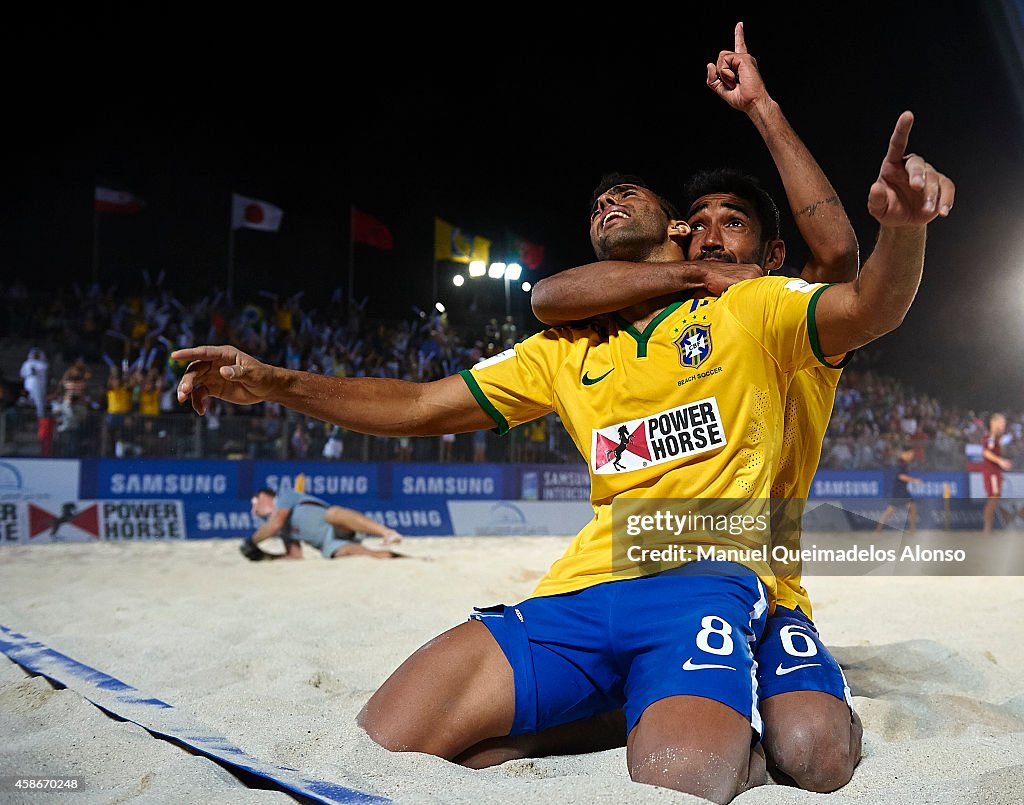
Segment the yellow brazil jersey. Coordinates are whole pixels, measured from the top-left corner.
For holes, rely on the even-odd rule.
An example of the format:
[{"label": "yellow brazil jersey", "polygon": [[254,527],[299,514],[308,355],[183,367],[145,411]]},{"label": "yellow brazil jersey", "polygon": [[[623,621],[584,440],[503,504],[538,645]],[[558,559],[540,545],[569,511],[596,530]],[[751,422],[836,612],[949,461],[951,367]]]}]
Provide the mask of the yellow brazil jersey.
[{"label": "yellow brazil jersey", "polygon": [[[782,452],[771,490],[772,498],[790,500],[798,508],[791,512],[794,527],[773,532],[774,542],[795,550],[800,548],[800,519],[820,457],[822,442],[833,409],[836,390],[843,367],[851,354],[841,361],[829,360],[835,367],[819,365],[794,373],[785,398]],[[810,601],[802,582],[798,564],[788,563],[784,566],[773,562],[778,586],[776,603],[791,609],[800,608],[808,618],[813,618]]]},{"label": "yellow brazil jersey", "polygon": [[[782,277],[766,277],[734,284],[722,297],[680,301],[666,308],[641,332],[617,316],[602,317],[585,326],[546,330],[461,374],[480,405],[492,416],[500,433],[556,410],[578,450],[588,460],[594,516],[537,585],[534,596],[559,594],[645,573],[641,562],[625,569],[619,561],[623,547],[618,535],[613,539],[613,501],[656,499],[668,501],[768,501],[781,455],[785,393],[795,372],[822,363],[813,311],[825,286]],[[741,562],[761,576],[774,599],[775,585],[767,549],[759,559],[751,549]],[[770,542],[770,529],[744,533],[734,547],[749,548],[751,539]],[[715,544],[729,543],[729,533],[716,534]]]},{"label": "yellow brazil jersey", "polygon": [[124,386],[119,386],[108,388],[106,392],[107,400],[107,412],[114,414],[125,414],[131,412],[132,404],[132,397],[131,388]]},{"label": "yellow brazil jersey", "polygon": [[160,412],[160,400],[161,392],[159,388],[142,388],[139,393],[139,414],[146,416],[157,416]]}]

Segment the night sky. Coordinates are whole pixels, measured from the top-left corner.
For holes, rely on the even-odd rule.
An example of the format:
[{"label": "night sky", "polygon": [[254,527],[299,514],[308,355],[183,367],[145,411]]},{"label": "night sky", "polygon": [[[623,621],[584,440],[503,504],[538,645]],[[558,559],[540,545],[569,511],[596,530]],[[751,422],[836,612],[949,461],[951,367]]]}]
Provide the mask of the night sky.
[{"label": "night sky", "polygon": [[[671,198],[697,168],[729,163],[759,175],[781,204],[789,267],[798,271],[806,255],[769,156],[752,125],[704,86],[705,64],[732,45],[732,25],[743,18],[750,52],[756,57],[769,90],[831,179],[860,238],[862,261],[869,255],[877,229],[864,204],[897,116],[906,108],[916,113],[910,146],[955,180],[958,196],[952,216],[931,225],[923,286],[902,328],[876,343],[884,371],[949,402],[972,407],[1024,410],[1024,315],[1024,68],[1021,0],[850,7],[790,3],[785,12],[607,7],[575,11],[569,24],[497,6],[486,11],[509,19],[444,18],[444,10],[376,9],[359,22],[276,11],[273,19],[214,21],[180,8],[163,20],[105,11],[81,33],[72,19],[50,20],[64,36],[95,36],[81,91],[31,91],[32,112],[6,115],[13,131],[0,232],[3,277],[20,277],[36,290],[90,280],[93,254],[92,192],[97,179],[129,189],[148,203],[138,216],[102,216],[98,225],[100,280],[128,290],[146,268],[184,298],[225,284],[231,192],[274,202],[286,213],[279,233],[238,231],[235,242],[236,291],[304,292],[307,308],[348,281],[350,203],[382,220],[395,237],[391,253],[355,244],[355,292],[374,314],[399,317],[432,304],[433,216],[493,239],[495,260],[506,228],[545,247],[545,263],[528,280],[593,260],[586,228],[590,191],[606,170],[640,173]],[[451,286],[454,264],[441,264],[440,293],[455,322],[470,302],[470,289]],[[503,309],[502,284],[492,282],[491,296],[477,299]],[[532,328],[525,293],[512,296]]]}]

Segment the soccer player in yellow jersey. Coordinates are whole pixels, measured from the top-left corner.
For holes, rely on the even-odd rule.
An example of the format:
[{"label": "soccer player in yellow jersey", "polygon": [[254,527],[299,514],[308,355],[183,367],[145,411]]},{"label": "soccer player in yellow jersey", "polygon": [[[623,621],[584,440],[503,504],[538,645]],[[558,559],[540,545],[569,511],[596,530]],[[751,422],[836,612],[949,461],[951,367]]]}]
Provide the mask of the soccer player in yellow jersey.
[{"label": "soccer player in yellow jersey", "polygon": [[[204,414],[210,396],[241,405],[269,400],[350,430],[379,435],[430,435],[514,426],[556,410],[590,466],[595,516],[541,581],[532,596],[514,606],[490,608],[425,644],[400,666],[369,699],[358,720],[373,741],[393,751],[418,751],[481,765],[475,748],[489,740],[542,731],[621,707],[627,719],[627,763],[632,779],[724,802],[766,779],[751,648],[761,636],[775,576],[762,560],[686,560],[658,573],[613,565],[612,505],[650,497],[767,500],[781,450],[782,408],[789,375],[864,345],[899,326],[915,295],[922,274],[926,225],[953,205],[954,184],[919,156],[904,156],[913,117],[905,112],[897,123],[879,174],[869,193],[869,210],[880,224],[879,241],[855,282],[827,286],[771,276],[734,285],[718,299],[658,299],[629,307],[598,325],[547,330],[524,341],[501,359],[432,383],[330,377],[269,366],[231,346],[201,346],[176,351],[171,358],[191,362],[178,386],[178,399]],[[598,197],[589,232],[601,258],[655,262],[683,260],[679,239],[690,229],[649,189],[633,185]],[[618,463],[608,456],[625,441]]]},{"label": "soccer player in yellow jersey", "polygon": [[[769,195],[750,178],[732,169],[696,174],[686,189],[687,219],[693,233],[686,246],[687,262],[658,264],[656,271],[647,264],[604,262],[574,269],[540,281],[534,289],[533,308],[539,319],[551,326],[610,312],[645,299],[696,287],[719,291],[754,274],[760,276],[781,265],[778,210]],[[862,727],[840,667],[820,639],[812,620],[811,603],[801,582],[798,565],[777,566],[775,604],[755,653],[768,766],[775,778],[814,791],[832,791],[848,782],[861,755]],[[856,237],[832,186],[766,90],[754,59],[747,51],[741,23],[735,30],[735,50],[721,52],[715,65],[709,65],[707,84],[724,100],[750,117],[764,138],[780,172],[794,218],[811,254],[799,276],[809,282],[847,282],[857,277],[858,259]],[[782,449],[771,486],[771,497],[792,502],[778,508],[788,524],[774,533],[790,548],[799,548],[799,519],[817,466],[842,367],[821,364],[793,374],[784,399]],[[608,731],[607,746],[624,741],[622,723],[609,718],[577,731],[592,743],[594,729]],[[730,196],[742,206],[745,215],[724,201]],[[525,751],[549,745],[543,738]]]}]

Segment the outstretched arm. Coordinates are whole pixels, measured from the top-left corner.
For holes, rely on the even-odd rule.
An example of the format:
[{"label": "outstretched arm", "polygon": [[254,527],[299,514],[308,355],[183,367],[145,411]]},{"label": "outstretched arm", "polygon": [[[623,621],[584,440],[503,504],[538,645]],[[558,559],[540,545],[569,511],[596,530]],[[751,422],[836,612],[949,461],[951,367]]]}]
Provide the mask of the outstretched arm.
[{"label": "outstretched arm", "polygon": [[285,369],[265,364],[231,346],[201,346],[174,351],[171,359],[190,362],[178,385],[177,397],[180,404],[190,398],[195,412],[204,415],[210,396],[237,404],[250,404],[271,401],[320,420],[362,433],[387,436],[416,436],[466,432],[493,427],[494,423],[478,404],[463,379],[453,375],[437,381],[421,383],[375,378],[341,378]]},{"label": "outstretched arm", "polygon": [[922,276],[927,224],[937,217],[947,216],[954,202],[955,188],[953,182],[918,155],[905,155],[913,119],[912,113],[904,112],[898,120],[877,180],[869,189],[868,211],[881,224],[877,244],[855,281],[828,287],[820,296],[814,315],[822,353],[829,356],[842,354],[870,342],[895,329],[901,324],[916,294]]},{"label": "outstretched arm", "polygon": [[644,263],[621,261],[603,261],[568,269],[539,281],[533,289],[531,300],[534,316],[548,325],[557,326],[622,309],[644,301],[689,290],[703,289],[713,296],[721,295],[731,284],[764,275],[759,266],[743,264],[731,266],[724,270],[710,263],[691,262]]},{"label": "outstretched arm", "polygon": [[258,527],[250,538],[252,543],[257,544],[270,538],[279,533],[284,526],[290,510],[288,509],[275,509],[268,519]]},{"label": "outstretched arm", "polygon": [[801,273],[801,278],[811,283],[824,282],[835,283],[852,281],[857,275],[859,261],[856,235],[835,190],[814,158],[788,122],[779,105],[769,94],[764,84],[755,58],[747,52],[743,23],[738,22],[734,32],[734,51],[721,51],[715,63],[707,65],[707,85],[730,106],[747,114],[767,145],[782,180],[793,217],[811,254]]}]

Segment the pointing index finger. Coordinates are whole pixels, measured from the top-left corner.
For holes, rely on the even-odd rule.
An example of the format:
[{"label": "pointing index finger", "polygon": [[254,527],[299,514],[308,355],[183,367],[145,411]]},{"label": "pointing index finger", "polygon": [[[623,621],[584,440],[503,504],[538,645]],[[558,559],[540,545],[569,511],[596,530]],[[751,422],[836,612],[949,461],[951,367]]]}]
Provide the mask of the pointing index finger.
[{"label": "pointing index finger", "polygon": [[897,122],[889,143],[889,147],[886,159],[890,161],[899,162],[903,159],[909,139],[909,134],[913,124],[914,117],[910,111],[905,111],[900,116]]},{"label": "pointing index finger", "polygon": [[736,24],[734,34],[734,51],[738,53],[747,53],[743,24],[742,20]]}]

